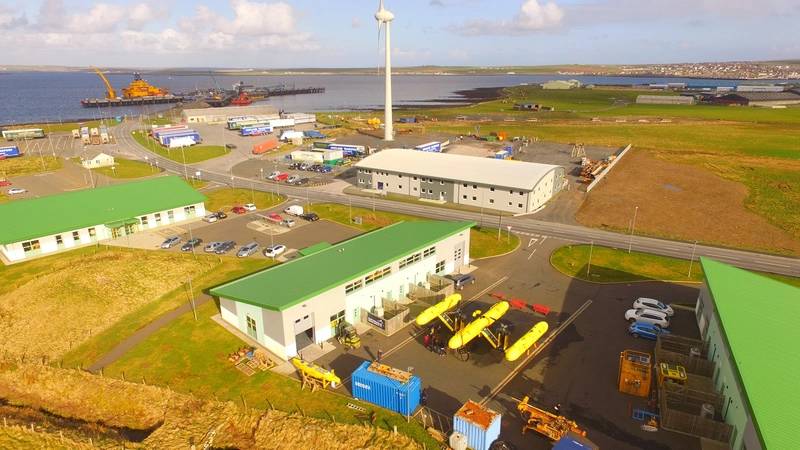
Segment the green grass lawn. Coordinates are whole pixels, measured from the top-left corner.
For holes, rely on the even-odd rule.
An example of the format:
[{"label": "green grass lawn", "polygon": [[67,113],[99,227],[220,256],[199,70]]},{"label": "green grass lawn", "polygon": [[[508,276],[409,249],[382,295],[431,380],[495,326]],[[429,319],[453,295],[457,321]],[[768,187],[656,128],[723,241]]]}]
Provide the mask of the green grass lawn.
[{"label": "green grass lawn", "polygon": [[24,155],[24,156],[0,160],[0,179],[4,179],[14,177],[58,170],[63,167],[63,159],[51,156],[44,156],[40,158],[38,155]]},{"label": "green grass lawn", "polygon": [[132,137],[143,147],[159,155],[177,162],[183,163],[185,153],[185,162],[188,164],[195,163],[223,156],[231,152],[224,146],[218,145],[197,145],[185,148],[182,152],[181,149],[169,149],[162,146],[155,140],[147,135],[145,131],[132,131]]},{"label": "green grass lawn", "polygon": [[234,206],[249,203],[254,203],[260,209],[267,209],[279,204],[285,200],[285,196],[280,195],[276,195],[272,193],[252,190],[243,188],[221,188],[202,192],[208,197],[205,203],[207,211],[229,210]]},{"label": "green grass lawn", "polygon": [[[265,409],[272,405],[277,409],[289,412],[300,411],[307,416],[344,423],[361,423],[358,413],[346,407],[347,402],[355,402],[351,398],[326,391],[311,392],[307,390],[301,390],[297,381],[270,371],[257,372],[249,378],[236,369],[227,359],[228,354],[243,346],[244,342],[210,319],[219,311],[212,301],[198,308],[198,322],[190,312],[157,332],[129,352],[121,359],[104,370],[105,376],[122,377],[131,380],[145,379],[148,384],[167,386],[176,391],[195,395],[200,397],[234,401],[240,404],[244,398],[249,408]],[[437,448],[436,444],[416,421],[409,423],[400,415],[376,408],[378,426],[391,430],[396,425],[399,432],[406,434],[431,448]],[[342,379],[350,374],[338,374]]]},{"label": "green grass lawn", "polygon": [[109,128],[117,124],[115,120],[106,120],[102,122],[99,120],[90,120],[92,121],[78,122],[50,123],[44,124],[33,124],[21,126],[9,127],[10,128],[18,129],[27,128],[42,128],[46,133],[53,132],[70,132],[71,130],[80,128],[85,126],[90,128],[95,127],[99,127],[103,124],[109,127]]},{"label": "green grass lawn", "polygon": [[[596,282],[627,282],[647,280],[661,280],[683,282],[700,282],[704,281],[702,268],[698,260],[693,263],[691,277],[688,276],[690,262],[686,260],[638,252],[629,253],[625,250],[599,246],[594,246],[592,250],[591,266],[587,277],[587,267],[590,249],[589,245],[582,244],[560,247],[551,254],[550,262],[559,271],[568,276],[584,280]],[[788,284],[800,287],[800,278],[789,277],[770,273],[760,273],[760,274]]]},{"label": "green grass lawn", "polygon": [[[346,205],[327,203],[313,204],[308,210],[318,214],[320,218],[326,219],[366,231],[370,231],[400,221],[408,221],[429,220],[422,217],[382,211],[378,210],[374,212],[370,209],[355,207],[350,208]],[[498,241],[497,236],[497,228],[479,228],[475,227],[471,230],[470,258],[481,258],[503,254],[515,249],[519,243],[519,237],[513,234],[509,238],[504,231]],[[361,217],[361,223],[357,224],[351,221],[351,218]]]},{"label": "green grass lawn", "polygon": [[93,169],[95,172],[114,178],[123,178],[127,179],[132,178],[137,178],[155,175],[163,170],[146,163],[138,161],[115,157],[115,164],[113,169],[110,167],[105,167]]}]

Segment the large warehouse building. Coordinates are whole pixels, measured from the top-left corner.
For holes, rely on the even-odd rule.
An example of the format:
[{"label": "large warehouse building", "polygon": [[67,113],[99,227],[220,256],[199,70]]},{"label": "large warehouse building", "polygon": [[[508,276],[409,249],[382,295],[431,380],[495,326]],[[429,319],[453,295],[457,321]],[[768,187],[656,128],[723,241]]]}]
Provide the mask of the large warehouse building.
[{"label": "large warehouse building", "polygon": [[333,337],[337,326],[342,320],[357,324],[364,315],[382,307],[384,299],[397,300],[407,295],[412,287],[427,282],[427,275],[452,273],[469,264],[470,228],[476,224],[469,222],[413,221],[397,223],[332,246],[320,246],[315,252],[212,289],[211,294],[219,298],[222,318],[281,358],[288,359],[296,355],[305,347],[314,343],[321,343]]},{"label": "large warehouse building", "polygon": [[179,177],[165,176],[150,179],[11,202],[0,205],[0,249],[5,263],[20,261],[135,233],[139,231],[182,222],[205,215],[204,196],[192,188]]},{"label": "large warehouse building", "polygon": [[230,117],[251,116],[274,116],[274,120],[280,117],[278,111],[275,107],[266,105],[253,105],[251,106],[241,106],[210,108],[184,109],[181,114],[184,123],[225,123]]},{"label": "large warehouse building", "polygon": [[796,378],[800,363],[794,345],[800,341],[800,329],[797,325],[797,319],[800,315],[800,288],[706,258],[701,258],[705,279],[695,311],[700,332],[708,348],[708,359],[714,363],[713,384],[716,391],[723,396],[722,410],[717,412],[722,419],[733,427],[729,444],[731,449],[773,449],[796,448],[796,425],[800,417],[795,407],[800,401]]},{"label": "large warehouse building", "polygon": [[405,195],[436,201],[441,201],[518,213],[534,212],[542,207],[565,186],[565,170],[562,166],[441,153],[423,152],[404,149],[389,149],[377,153],[357,163],[357,184],[360,188]]}]

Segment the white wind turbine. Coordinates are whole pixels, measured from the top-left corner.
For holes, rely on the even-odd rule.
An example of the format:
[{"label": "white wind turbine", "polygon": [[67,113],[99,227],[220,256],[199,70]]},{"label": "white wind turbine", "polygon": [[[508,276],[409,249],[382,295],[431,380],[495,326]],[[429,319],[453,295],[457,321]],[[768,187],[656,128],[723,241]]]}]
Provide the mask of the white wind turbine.
[{"label": "white wind turbine", "polygon": [[381,27],[385,25],[385,116],[384,121],[385,125],[384,141],[393,141],[392,93],[391,70],[391,48],[390,25],[394,18],[394,14],[384,8],[384,1],[380,0],[379,6],[379,10],[374,14],[378,24],[379,41]]}]

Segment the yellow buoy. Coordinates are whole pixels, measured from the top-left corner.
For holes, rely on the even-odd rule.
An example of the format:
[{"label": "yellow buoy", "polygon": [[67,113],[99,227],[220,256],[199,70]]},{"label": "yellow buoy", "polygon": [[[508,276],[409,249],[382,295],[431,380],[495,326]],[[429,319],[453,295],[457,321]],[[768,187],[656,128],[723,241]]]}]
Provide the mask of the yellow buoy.
[{"label": "yellow buoy", "polygon": [[505,351],[505,356],[507,360],[511,362],[515,361],[531,347],[548,331],[549,327],[548,322],[542,321],[535,325],[525,334]]},{"label": "yellow buoy", "polygon": [[508,311],[510,307],[509,303],[505,301],[501,301],[492,306],[487,312],[483,314],[477,319],[467,325],[453,336],[448,343],[449,349],[456,349],[461,348],[480,335],[483,330],[493,324],[503,316]]},{"label": "yellow buoy", "polygon": [[428,308],[417,316],[416,321],[417,325],[423,326],[429,323],[445,312],[455,307],[461,299],[461,295],[456,293],[449,296],[440,302]]}]

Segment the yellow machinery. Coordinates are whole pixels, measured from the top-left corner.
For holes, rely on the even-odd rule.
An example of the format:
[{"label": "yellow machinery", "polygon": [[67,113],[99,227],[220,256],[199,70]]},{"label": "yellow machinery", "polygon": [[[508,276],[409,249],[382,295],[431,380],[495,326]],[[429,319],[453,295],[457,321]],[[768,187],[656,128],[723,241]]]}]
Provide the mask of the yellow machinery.
[{"label": "yellow machinery", "polygon": [[346,322],[342,321],[337,328],[337,335],[336,337],[338,342],[343,345],[347,348],[357,349],[361,346],[361,342],[360,337],[357,332],[353,326]]},{"label": "yellow machinery", "polygon": [[569,432],[574,433],[582,437],[586,437],[586,431],[580,428],[577,423],[563,416],[557,415],[536,407],[528,403],[530,397],[526,396],[518,403],[517,408],[519,410],[526,422],[522,430],[523,435],[528,430],[536,431],[554,441],[560,439]]},{"label": "yellow machinery", "polygon": [[620,355],[618,383],[620,392],[642,397],[648,397],[650,392],[651,382],[651,355],[649,354],[632,350],[624,350]]},{"label": "yellow machinery", "polygon": [[679,365],[672,365],[667,363],[661,362],[657,369],[658,384],[662,386],[665,382],[683,385],[687,383],[687,374],[684,367]]},{"label": "yellow machinery", "polygon": [[379,118],[373,117],[374,118],[370,118],[367,120],[367,124],[375,129],[379,128],[381,124],[381,120]]},{"label": "yellow machinery", "polygon": [[136,98],[152,96],[163,96],[168,94],[166,90],[153,86],[143,80],[140,73],[134,72],[134,79],[127,88],[123,88],[123,94],[125,98]]},{"label": "yellow machinery", "polygon": [[302,387],[310,386],[312,392],[320,387],[325,388],[329,385],[334,388],[341,384],[341,379],[335,374],[333,370],[327,370],[321,367],[298,357],[294,357],[291,361],[301,375]]},{"label": "yellow machinery", "polygon": [[105,84],[107,90],[106,97],[108,99],[116,99],[116,92],[112,86],[109,81],[101,71],[94,67],[92,68]]}]

